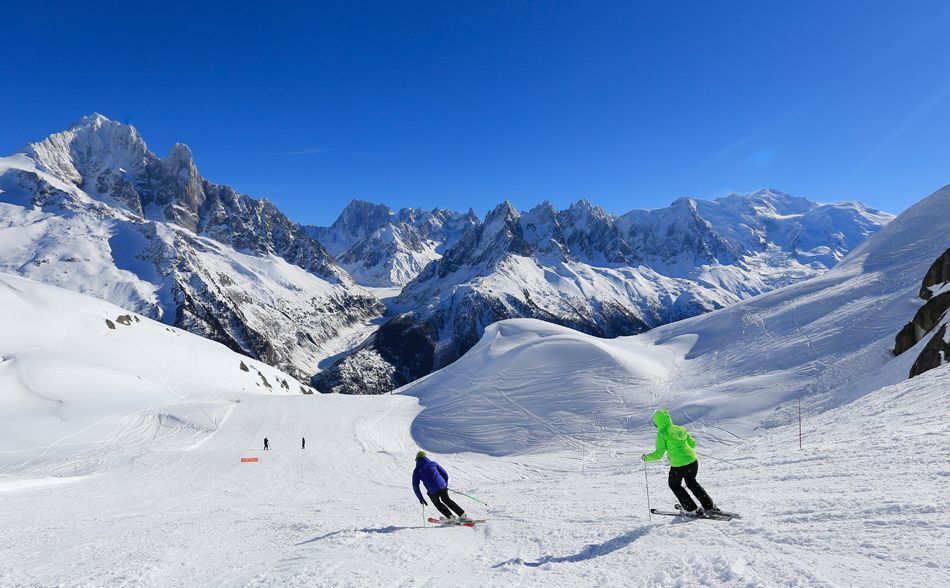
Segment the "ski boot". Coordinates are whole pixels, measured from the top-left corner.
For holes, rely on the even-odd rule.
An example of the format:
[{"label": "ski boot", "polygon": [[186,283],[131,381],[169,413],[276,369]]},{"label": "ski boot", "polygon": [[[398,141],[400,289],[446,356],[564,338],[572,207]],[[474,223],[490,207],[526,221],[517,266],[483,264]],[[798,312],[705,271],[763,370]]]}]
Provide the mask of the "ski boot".
[{"label": "ski boot", "polygon": [[688,510],[683,507],[678,503],[673,506],[677,510],[688,516],[694,516],[692,517],[702,518],[705,516],[705,512],[701,506],[696,507],[694,510]]}]

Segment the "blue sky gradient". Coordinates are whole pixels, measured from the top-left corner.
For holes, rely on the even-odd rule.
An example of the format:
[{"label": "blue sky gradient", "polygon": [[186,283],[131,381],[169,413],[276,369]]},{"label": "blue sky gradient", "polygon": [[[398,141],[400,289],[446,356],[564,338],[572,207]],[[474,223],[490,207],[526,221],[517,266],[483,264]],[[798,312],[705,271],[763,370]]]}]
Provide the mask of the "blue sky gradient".
[{"label": "blue sky gradient", "polygon": [[822,201],[857,200],[896,213],[950,181],[950,4],[942,2],[557,2],[385,2],[309,3],[164,3],[139,7],[133,3],[15,2],[4,7],[3,57],[0,61],[0,153],[11,153],[93,111],[136,125],[152,150],[163,156],[175,141],[189,144],[203,176],[275,202],[296,221],[327,225],[354,196],[399,206],[473,208],[480,214],[505,198],[525,209],[546,198],[562,208],[583,196],[613,212],[663,206],[683,195],[708,198],[770,186]]}]

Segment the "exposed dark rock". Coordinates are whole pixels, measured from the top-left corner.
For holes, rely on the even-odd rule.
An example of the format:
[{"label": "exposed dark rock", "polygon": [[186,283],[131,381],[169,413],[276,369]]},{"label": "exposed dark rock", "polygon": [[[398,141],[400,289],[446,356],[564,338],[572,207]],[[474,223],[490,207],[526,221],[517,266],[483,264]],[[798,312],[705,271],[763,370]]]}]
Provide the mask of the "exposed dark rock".
[{"label": "exposed dark rock", "polygon": [[911,368],[910,377],[914,377],[950,361],[950,344],[946,340],[947,324],[945,323],[937,331],[926,345]]},{"label": "exposed dark rock", "polygon": [[[919,309],[910,323],[906,324],[896,336],[894,354],[899,355],[916,345],[930,335],[930,339],[916,359],[910,371],[909,377],[914,377],[943,364],[950,360],[950,344],[945,340],[950,314],[950,289],[945,288],[950,281],[950,249],[948,249],[931,265],[924,277],[919,296],[927,302]],[[934,296],[934,290],[942,291]]]},{"label": "exposed dark rock", "polygon": [[950,306],[950,290],[931,298],[917,312],[912,321],[903,327],[896,337],[894,355],[899,355],[919,342],[938,325]]},{"label": "exposed dark rock", "polygon": [[950,282],[950,248],[948,248],[931,266],[924,278],[919,297],[925,300],[929,300],[932,296],[931,286],[939,285]]}]

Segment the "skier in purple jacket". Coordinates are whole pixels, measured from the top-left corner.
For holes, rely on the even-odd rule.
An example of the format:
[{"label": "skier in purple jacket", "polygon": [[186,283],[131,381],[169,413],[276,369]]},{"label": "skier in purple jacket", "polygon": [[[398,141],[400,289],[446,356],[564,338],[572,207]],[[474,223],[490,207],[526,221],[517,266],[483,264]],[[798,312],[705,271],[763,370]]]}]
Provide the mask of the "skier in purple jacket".
[{"label": "skier in purple jacket", "polygon": [[[429,497],[436,508],[443,515],[442,520],[450,522],[471,520],[465,515],[464,510],[460,507],[448,496],[448,473],[436,462],[428,458],[425,451],[419,451],[416,456],[416,463],[412,480],[412,486],[417,498],[422,505],[428,505],[420,491],[419,486],[420,480],[424,486]],[[453,515],[453,511],[457,516]]]}]

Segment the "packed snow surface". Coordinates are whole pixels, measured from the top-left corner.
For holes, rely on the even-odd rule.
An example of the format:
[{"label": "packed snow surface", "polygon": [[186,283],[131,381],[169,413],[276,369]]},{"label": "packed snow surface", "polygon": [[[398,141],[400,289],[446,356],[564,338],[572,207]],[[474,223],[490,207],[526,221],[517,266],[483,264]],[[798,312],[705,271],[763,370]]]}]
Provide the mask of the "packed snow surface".
[{"label": "packed snow surface", "polygon": [[[888,347],[917,307],[919,281],[950,235],[950,189],[924,199],[823,276],[629,339],[603,340],[529,319],[500,322],[460,361],[388,396],[282,395],[251,382],[282,378],[254,362],[245,373],[232,352],[144,319],[108,328],[116,307],[17,278],[3,277],[0,385],[2,391],[0,479],[4,532],[0,539],[0,585],[619,585],[840,586],[948,585],[950,461],[950,365],[905,380],[913,352],[894,358]],[[648,516],[647,506],[671,508],[665,465],[639,461],[653,445],[652,409],[664,405],[697,439],[701,480],[720,507],[743,514],[729,523]],[[488,504],[455,495],[472,516],[488,520],[471,529],[430,527],[409,486],[414,454],[422,446],[450,472],[450,486]],[[800,450],[796,400],[802,399],[803,444]],[[187,346],[177,357],[162,336]],[[265,435],[273,450],[260,451]]]},{"label": "packed snow surface", "polygon": [[[407,430],[419,408],[412,398],[400,395],[379,397],[231,395],[230,409],[203,443],[173,446],[164,438],[106,439],[86,448],[113,465],[88,476],[56,477],[69,463],[27,482],[11,477],[2,488],[5,532],[0,540],[0,576],[4,584],[179,585],[562,585],[893,586],[912,578],[917,585],[945,585],[950,578],[945,541],[950,523],[939,498],[949,491],[950,446],[930,441],[950,435],[944,408],[950,401],[947,366],[866,396],[857,402],[807,419],[804,449],[798,450],[796,427],[784,427],[730,449],[698,431],[702,481],[721,506],[738,510],[745,516],[729,523],[648,517],[644,467],[636,455],[646,447],[630,439],[611,439],[594,449],[572,446],[549,452],[496,458],[474,453],[433,455],[450,471],[450,485],[491,505],[486,507],[456,496],[471,515],[489,519],[473,529],[428,526],[408,486],[416,445]],[[646,465],[653,506],[671,507],[673,498],[665,487],[665,466]],[[270,436],[272,451],[259,451],[263,436]],[[240,463],[242,456],[259,457],[260,463]],[[300,450],[299,437],[307,436],[307,449]],[[4,463],[24,458],[3,454]]]}]

